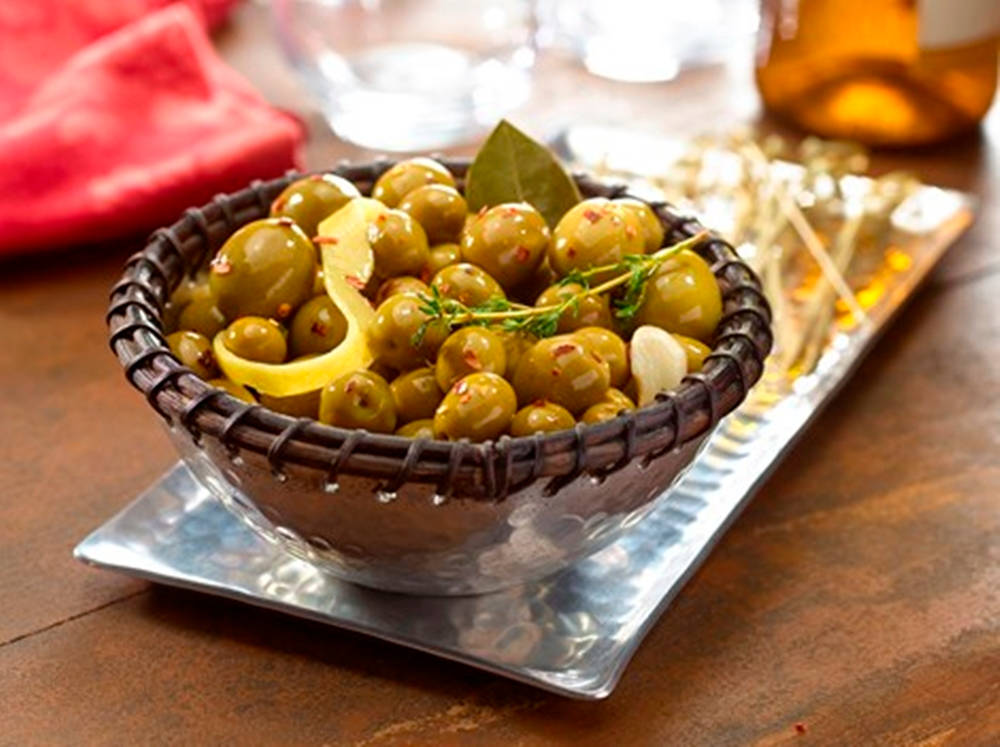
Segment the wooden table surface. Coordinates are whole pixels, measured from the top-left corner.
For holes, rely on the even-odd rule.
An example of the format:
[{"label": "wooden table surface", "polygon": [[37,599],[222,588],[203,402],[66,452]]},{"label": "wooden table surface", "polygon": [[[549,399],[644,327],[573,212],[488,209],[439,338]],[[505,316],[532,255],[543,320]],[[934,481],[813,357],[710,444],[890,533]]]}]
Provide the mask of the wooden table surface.
[{"label": "wooden table surface", "polygon": [[[1000,112],[995,108],[980,136],[924,153],[879,157],[878,169],[906,166],[928,181],[980,194],[982,214],[834,402],[767,484],[650,634],[612,697],[600,703],[574,702],[436,658],[309,622],[83,567],[69,557],[74,544],[166,469],[177,458],[141,397],[128,387],[105,342],[105,296],[130,248],[113,246],[0,265],[0,432],[2,436],[0,522],[0,744],[508,744],[956,744],[1000,744],[1000,240]],[[668,85],[624,85],[594,79],[554,56],[542,62],[537,94],[516,119],[541,136],[572,120],[616,120],[678,135],[755,118],[758,110],[746,64],[691,73]],[[311,127],[308,164],[317,168],[339,157],[364,155],[331,136],[272,47],[262,9],[244,6],[217,40],[223,55],[277,104],[300,113]]]}]

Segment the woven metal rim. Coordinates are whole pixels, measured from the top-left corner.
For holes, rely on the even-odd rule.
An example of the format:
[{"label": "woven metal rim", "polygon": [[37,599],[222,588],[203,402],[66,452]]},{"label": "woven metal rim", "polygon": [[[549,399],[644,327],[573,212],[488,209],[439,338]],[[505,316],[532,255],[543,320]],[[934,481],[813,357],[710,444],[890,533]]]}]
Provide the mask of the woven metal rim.
[{"label": "woven metal rim", "polygon": [[[145,248],[128,259],[121,279],[113,286],[107,319],[112,349],[126,371],[130,383],[146,395],[151,406],[170,423],[188,430],[198,443],[205,436],[221,439],[231,450],[247,450],[267,457],[273,471],[280,474],[282,465],[298,465],[330,473],[366,476],[396,488],[407,482],[432,484],[439,494],[496,500],[544,477],[555,490],[584,473],[602,477],[637,458],[650,459],[696,439],[737,406],[763,372],[763,362],[772,347],[771,313],[757,278],[725,241],[713,235],[694,249],[710,263],[722,290],[724,307],[712,351],[702,371],[651,404],[609,421],[537,437],[508,438],[482,443],[425,441],[416,450],[411,439],[390,435],[364,433],[297,419],[258,406],[252,407],[208,386],[165,350],[161,317],[165,300],[185,275],[193,273],[239,226],[265,216],[272,199],[302,174],[290,172],[280,179],[255,183],[236,193],[218,196],[204,207],[188,209],[176,223],[153,232]],[[363,194],[369,194],[374,181],[395,162],[383,158],[366,164],[342,163],[330,171],[355,183]],[[677,214],[668,204],[650,203],[665,226],[667,242],[677,242],[704,230],[697,220]],[[626,188],[579,174],[573,175],[585,196],[628,197]],[[439,158],[455,175],[461,189],[469,160]]]}]

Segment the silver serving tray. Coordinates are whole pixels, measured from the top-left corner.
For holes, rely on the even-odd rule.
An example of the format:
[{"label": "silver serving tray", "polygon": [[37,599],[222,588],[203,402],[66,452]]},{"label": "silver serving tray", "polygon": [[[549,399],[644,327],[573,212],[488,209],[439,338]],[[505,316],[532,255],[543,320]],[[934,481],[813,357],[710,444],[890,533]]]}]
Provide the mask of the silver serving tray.
[{"label": "silver serving tray", "polygon": [[786,452],[847,379],[877,337],[972,218],[970,197],[930,187],[920,191],[902,215],[914,225],[903,247],[913,262],[886,278],[886,292],[869,310],[868,322],[834,336],[814,372],[790,382],[766,376],[741,407],[721,423],[687,473],[657,508],[614,544],[553,577],[513,589],[476,597],[414,597],[375,591],[338,580],[306,562],[291,557],[247,528],[204,489],[180,463],[74,549],[76,557],[90,564],[171,585],[207,592],[353,630],[468,664],[561,694],[585,700],[609,696],[640,642]]}]

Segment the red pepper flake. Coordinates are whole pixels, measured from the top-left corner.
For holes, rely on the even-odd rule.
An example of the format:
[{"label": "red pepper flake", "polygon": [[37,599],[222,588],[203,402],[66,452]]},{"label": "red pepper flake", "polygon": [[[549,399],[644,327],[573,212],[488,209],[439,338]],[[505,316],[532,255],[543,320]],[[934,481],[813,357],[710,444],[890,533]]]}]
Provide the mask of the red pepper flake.
[{"label": "red pepper flake", "polygon": [[601,218],[601,214],[593,210],[588,208],[583,213],[583,217],[587,220],[592,223],[598,222]]},{"label": "red pepper flake", "polygon": [[221,256],[217,256],[210,262],[211,271],[218,275],[224,275],[229,274],[232,270],[232,265],[228,260]]},{"label": "red pepper flake", "polygon": [[795,731],[800,734],[806,733],[807,727],[805,723],[801,722],[798,722],[794,724]]},{"label": "red pepper flake", "polygon": [[376,220],[381,223],[385,222],[387,219],[387,214],[383,213],[379,214]]},{"label": "red pepper flake", "polygon": [[366,284],[358,277],[354,275],[345,275],[345,281],[354,288],[358,290],[363,290]]},{"label": "red pepper flake", "polygon": [[535,399],[531,404],[532,406],[537,407],[542,407],[546,406],[547,402],[543,399]]},{"label": "red pepper flake", "polygon": [[463,395],[468,392],[469,386],[467,382],[463,379],[458,382],[454,385],[453,390],[457,395]]},{"label": "red pepper flake", "polygon": [[449,283],[444,282],[440,282],[438,285],[438,289],[440,293],[446,296],[450,293],[451,287]]},{"label": "red pepper flake", "polygon": [[550,375],[553,377],[557,377],[561,375],[561,369],[557,367],[553,367],[550,371]]},{"label": "red pepper flake", "polygon": [[472,397],[471,392],[467,392],[459,396],[459,402],[462,404],[466,404],[471,401]]},{"label": "red pepper flake", "polygon": [[530,250],[526,246],[520,245],[515,248],[515,259],[520,263],[524,263],[530,260],[531,254]]},{"label": "red pepper flake", "polygon": [[571,352],[575,352],[577,349],[577,344],[570,342],[558,344],[553,350],[553,354],[557,357],[560,357]]},{"label": "red pepper flake", "polygon": [[324,178],[322,174],[313,174],[309,176],[309,181],[315,182],[320,181]]},{"label": "red pepper flake", "polygon": [[620,226],[622,222],[622,220],[620,216],[616,215],[612,215],[611,220],[612,224],[616,226]]},{"label": "red pepper flake", "polygon": [[487,212],[489,208],[485,205],[483,205],[479,210],[476,215],[477,215],[477,218],[481,218]]},{"label": "red pepper flake", "polygon": [[322,322],[317,320],[313,322],[309,330],[314,334],[318,336],[326,336],[328,332],[328,326]]},{"label": "red pepper flake", "polygon": [[323,245],[327,244],[331,245],[335,245],[339,243],[339,238],[332,236],[328,236],[318,235],[313,237],[312,241],[317,244]]},{"label": "red pepper flake", "polygon": [[625,229],[625,233],[628,238],[634,238],[637,234],[635,227],[631,225],[627,225]]},{"label": "red pepper flake", "polygon": [[505,209],[505,215],[512,217],[516,217],[519,213],[518,207],[511,206]]},{"label": "red pepper flake", "polygon": [[280,303],[276,310],[276,315],[278,319],[285,319],[291,314],[292,310],[292,306],[288,303]]},{"label": "red pepper flake", "polygon": [[462,356],[465,363],[471,368],[475,370],[481,370],[483,366],[476,352],[470,349],[463,350]]},{"label": "red pepper flake", "polygon": [[567,256],[571,258],[575,257],[577,254],[577,250],[573,247],[571,246],[567,248]]},{"label": "red pepper flake", "polygon": [[272,202],[271,207],[271,212],[273,213],[282,211],[284,208],[286,203],[286,199],[282,196],[280,196]]},{"label": "red pepper flake", "polygon": [[295,221],[289,217],[283,216],[276,219],[277,224],[284,227],[290,227],[295,225]]},{"label": "red pepper flake", "polygon": [[357,387],[357,383],[356,379],[352,378],[347,381],[344,387],[344,391],[347,393],[352,393]]},{"label": "red pepper flake", "polygon": [[211,369],[215,367],[216,363],[211,349],[207,349],[198,355],[197,359],[200,364],[205,367]]}]

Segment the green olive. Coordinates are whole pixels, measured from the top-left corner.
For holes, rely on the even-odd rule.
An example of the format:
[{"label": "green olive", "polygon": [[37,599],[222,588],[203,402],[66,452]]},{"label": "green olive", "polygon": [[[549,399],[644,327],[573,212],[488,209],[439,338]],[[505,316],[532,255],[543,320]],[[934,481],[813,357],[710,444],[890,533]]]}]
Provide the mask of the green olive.
[{"label": "green olive", "polygon": [[226,317],[211,298],[193,300],[184,307],[178,315],[176,325],[178,329],[197,332],[211,339],[228,325]]},{"label": "green olive", "polygon": [[447,391],[455,382],[469,374],[482,371],[504,375],[507,364],[505,347],[502,339],[489,329],[476,326],[468,326],[453,332],[440,347],[434,369],[437,383],[442,391]]},{"label": "green olive", "polygon": [[455,188],[441,184],[429,184],[418,188],[408,193],[399,204],[399,209],[409,214],[423,227],[430,243],[435,244],[454,241],[459,237],[466,219],[467,208],[465,199]]},{"label": "green olive", "polygon": [[575,424],[575,420],[572,414],[565,408],[555,403],[539,400],[524,407],[517,411],[512,420],[510,427],[510,434],[515,437],[530,436],[538,432],[552,432],[572,428]]},{"label": "green olive", "polygon": [[600,402],[589,407],[582,415],[580,419],[582,423],[591,424],[611,420],[619,416],[621,408],[616,403]]},{"label": "green olive", "polygon": [[656,252],[663,244],[665,233],[662,223],[650,206],[646,203],[633,198],[618,198],[612,202],[627,209],[638,219],[643,237],[646,253]]},{"label": "green olive", "polygon": [[386,278],[404,275],[418,275],[425,265],[429,256],[427,236],[422,227],[408,214],[400,210],[386,210],[375,217],[369,232],[369,239],[374,255],[376,277]]},{"label": "green olive", "polygon": [[636,409],[635,401],[619,389],[612,387],[607,390],[601,402],[615,405],[620,410],[631,410]]},{"label": "green olive", "polygon": [[[377,361],[400,371],[406,371],[423,365],[434,358],[439,348],[449,334],[448,325],[441,320],[429,321],[430,317],[421,310],[421,302],[417,297],[407,294],[396,294],[385,300],[377,309],[368,331],[368,341]],[[422,328],[422,335],[416,340]]]},{"label": "green olive", "polygon": [[431,282],[431,286],[437,289],[441,295],[457,300],[467,306],[474,306],[479,305],[493,298],[506,298],[505,293],[499,283],[483,269],[471,264],[464,262],[447,266],[436,273]]},{"label": "green olive", "polygon": [[274,320],[253,316],[247,316],[236,320],[229,325],[224,332],[223,345],[234,354],[249,361],[275,364],[284,362],[287,355],[287,343],[281,327]]},{"label": "green olive", "polygon": [[389,385],[382,377],[371,371],[365,370],[350,372],[339,377],[323,388],[320,398],[319,418],[321,422],[340,427],[364,429],[378,433],[391,433],[395,430],[397,418]]},{"label": "green olive", "polygon": [[294,417],[306,417],[314,419],[318,418],[321,390],[283,397],[277,397],[260,393],[260,403],[270,409]]},{"label": "green olive", "polygon": [[381,304],[390,296],[402,293],[407,293],[411,295],[416,295],[420,294],[429,295],[429,288],[426,283],[415,277],[409,276],[398,276],[389,278],[383,281],[379,286],[375,296],[375,302],[376,306]]},{"label": "green olive", "polygon": [[310,297],[315,280],[316,254],[310,239],[289,218],[269,218],[255,221],[237,230],[225,243],[211,262],[210,284],[220,310],[231,320],[241,316],[261,316],[282,320],[288,318],[295,309]]},{"label": "green olive", "polygon": [[576,415],[601,400],[610,385],[610,369],[608,363],[599,358],[583,343],[571,335],[560,335],[538,341],[522,356],[515,373],[513,381],[520,402],[525,405],[540,399],[555,402]]},{"label": "green olive", "polygon": [[530,305],[547,289],[555,283],[558,279],[548,262],[547,258],[543,258],[531,277],[512,291],[511,295],[516,299]]},{"label": "green olive", "polygon": [[[625,256],[644,253],[645,245],[640,223],[634,213],[624,207],[604,198],[590,198],[579,203],[566,212],[556,227],[548,252],[548,258],[552,267],[559,275],[564,276],[573,270],[582,270],[621,262]],[[594,278],[600,281],[603,277]]]},{"label": "green olive", "polygon": [[706,345],[698,340],[679,334],[672,335],[681,345],[685,353],[688,373],[698,372],[701,371],[705,358],[711,354],[711,349]]},{"label": "green olive", "polygon": [[301,306],[293,318],[289,330],[288,342],[290,355],[295,358],[305,355],[326,353],[340,344],[346,336],[347,328],[347,321],[343,314],[327,295],[318,295]]},{"label": "green olive", "polygon": [[207,272],[200,272],[198,276],[194,278],[185,278],[172,293],[169,300],[179,308],[183,308],[188,304],[196,300],[214,299]]},{"label": "green olive", "polygon": [[400,375],[391,382],[390,388],[399,422],[407,422],[432,418],[444,395],[436,380],[434,369],[430,367],[421,367]]},{"label": "green olive", "polygon": [[674,334],[678,334],[705,342],[710,340],[722,315],[722,301],[719,286],[707,262],[692,251],[684,249],[665,260],[647,283],[643,301],[636,316],[637,323],[658,326]]},{"label": "green olive", "polygon": [[431,247],[429,251],[428,261],[421,273],[421,278],[430,279],[439,271],[447,266],[459,263],[461,260],[461,251],[458,243],[443,243]]},{"label": "green olive", "polygon": [[568,333],[584,327],[598,327],[611,328],[613,324],[608,298],[604,295],[595,294],[589,295],[581,295],[585,289],[578,283],[568,283],[561,285],[557,284],[548,288],[539,295],[535,303],[536,307],[557,305],[574,296],[579,296],[579,301],[564,310],[560,315],[557,329],[559,333]]},{"label": "green olive", "polygon": [[425,438],[428,439],[434,439],[434,434],[433,419],[428,418],[411,421],[398,428],[394,434],[413,439]]},{"label": "green olive", "polygon": [[312,175],[295,181],[285,188],[272,204],[270,213],[272,217],[286,217],[292,219],[309,238],[316,236],[319,223],[354,198],[360,196],[358,189],[349,181],[333,174],[324,173]]},{"label": "green olive", "polygon": [[469,374],[453,386],[448,392],[437,409],[434,418],[434,431],[436,436],[454,440],[465,438],[478,442],[497,438],[507,430],[516,410],[517,402],[513,388],[505,379],[497,374],[486,372]]},{"label": "green olive", "polygon": [[417,157],[397,163],[380,176],[373,187],[372,196],[390,207],[395,207],[411,192],[419,187],[429,184],[442,184],[454,188],[456,183],[450,172],[441,164],[429,158]]},{"label": "green olive", "polygon": [[218,369],[212,349],[211,341],[203,335],[190,331],[179,331],[167,336],[167,341],[171,350],[181,363],[191,369],[198,376],[204,379],[209,379],[218,375]]},{"label": "green olive", "polygon": [[462,236],[462,254],[464,259],[483,268],[506,288],[510,289],[526,282],[532,277],[545,255],[551,238],[550,230],[540,213],[528,203],[507,203],[492,207],[481,214],[467,227]]},{"label": "green olive", "polygon": [[507,330],[497,327],[490,327],[491,331],[500,338],[503,343],[507,362],[503,375],[507,380],[512,380],[521,357],[538,339],[526,332]]},{"label": "green olive", "polygon": [[324,275],[321,265],[317,265],[312,288],[312,296],[322,295],[326,293]]},{"label": "green olive", "polygon": [[210,379],[207,383],[211,386],[224,391],[236,398],[249,403],[256,403],[257,401],[251,392],[245,387],[234,382],[227,378],[221,377],[219,378]]},{"label": "green olive", "polygon": [[623,339],[610,330],[600,327],[582,327],[573,333],[576,338],[582,341],[601,358],[608,363],[610,370],[611,387],[620,387],[624,385],[628,378],[630,372],[627,346]]}]

